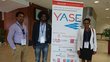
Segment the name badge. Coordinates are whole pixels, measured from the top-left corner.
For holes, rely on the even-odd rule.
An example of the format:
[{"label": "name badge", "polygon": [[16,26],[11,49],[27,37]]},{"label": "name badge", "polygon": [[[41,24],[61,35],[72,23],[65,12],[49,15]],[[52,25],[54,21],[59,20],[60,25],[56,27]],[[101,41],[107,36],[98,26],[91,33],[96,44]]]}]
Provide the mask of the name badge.
[{"label": "name badge", "polygon": [[89,48],[89,42],[84,42],[84,48]]},{"label": "name badge", "polygon": [[26,45],[26,39],[21,39],[21,45]]},{"label": "name badge", "polygon": [[40,39],[40,43],[45,43],[45,38],[42,36]]}]

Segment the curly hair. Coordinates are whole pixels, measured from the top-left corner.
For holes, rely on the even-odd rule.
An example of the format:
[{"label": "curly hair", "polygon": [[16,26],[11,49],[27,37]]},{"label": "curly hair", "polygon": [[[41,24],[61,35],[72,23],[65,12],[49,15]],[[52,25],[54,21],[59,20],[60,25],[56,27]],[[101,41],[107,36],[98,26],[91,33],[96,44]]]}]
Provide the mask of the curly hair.
[{"label": "curly hair", "polygon": [[45,14],[46,16],[46,22],[49,18],[49,16],[48,11],[40,11],[38,15],[38,18],[41,19],[42,15]]},{"label": "curly hair", "polygon": [[84,24],[84,21],[88,20],[90,24],[91,20],[90,18],[85,18],[83,21]]}]

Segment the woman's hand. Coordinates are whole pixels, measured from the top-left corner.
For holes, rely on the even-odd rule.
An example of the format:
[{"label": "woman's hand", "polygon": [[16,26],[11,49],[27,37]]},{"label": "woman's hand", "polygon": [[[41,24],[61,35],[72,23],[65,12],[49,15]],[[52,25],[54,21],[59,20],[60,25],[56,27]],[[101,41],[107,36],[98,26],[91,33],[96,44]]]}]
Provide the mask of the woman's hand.
[{"label": "woman's hand", "polygon": [[93,51],[93,55],[94,55],[98,52],[95,51]]},{"label": "woman's hand", "polygon": [[80,55],[80,50],[79,51],[78,49],[77,54]]}]

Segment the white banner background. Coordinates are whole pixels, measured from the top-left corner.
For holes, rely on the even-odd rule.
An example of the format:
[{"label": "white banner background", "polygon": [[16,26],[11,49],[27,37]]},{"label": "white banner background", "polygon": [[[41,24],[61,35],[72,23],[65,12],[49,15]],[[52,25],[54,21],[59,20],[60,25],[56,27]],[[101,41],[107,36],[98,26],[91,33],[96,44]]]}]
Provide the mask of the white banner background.
[{"label": "white banner background", "polygon": [[77,37],[77,32],[81,25],[82,17],[83,9],[83,5],[82,3],[72,2],[55,1],[54,1],[52,7],[52,37],[51,52],[51,62],[79,62],[79,61],[76,49]]}]

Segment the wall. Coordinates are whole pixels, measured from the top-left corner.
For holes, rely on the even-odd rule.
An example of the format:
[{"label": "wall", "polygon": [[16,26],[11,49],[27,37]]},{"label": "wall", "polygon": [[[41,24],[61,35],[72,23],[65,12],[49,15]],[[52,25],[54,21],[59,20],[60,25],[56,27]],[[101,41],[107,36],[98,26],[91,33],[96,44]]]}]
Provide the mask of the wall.
[{"label": "wall", "polygon": [[4,21],[2,19],[2,12],[0,12],[0,28],[4,28]]},{"label": "wall", "polygon": [[[100,19],[100,21],[97,20],[96,23],[96,32],[100,34],[102,33],[105,28],[110,28],[110,20],[103,21],[103,19]],[[102,35],[103,36],[99,35],[96,37],[99,39],[101,39],[105,40],[107,38],[105,37]]]},{"label": "wall", "polygon": [[91,7],[84,7],[83,12],[83,19],[88,18],[92,19],[91,20],[91,27],[96,28],[96,22],[97,16],[93,8]]},{"label": "wall", "polygon": [[2,12],[0,12],[0,22],[2,19]]},{"label": "wall", "polygon": [[110,20],[106,21],[100,20],[101,21],[96,21],[96,27],[97,33],[102,33],[105,28],[110,28]]}]

